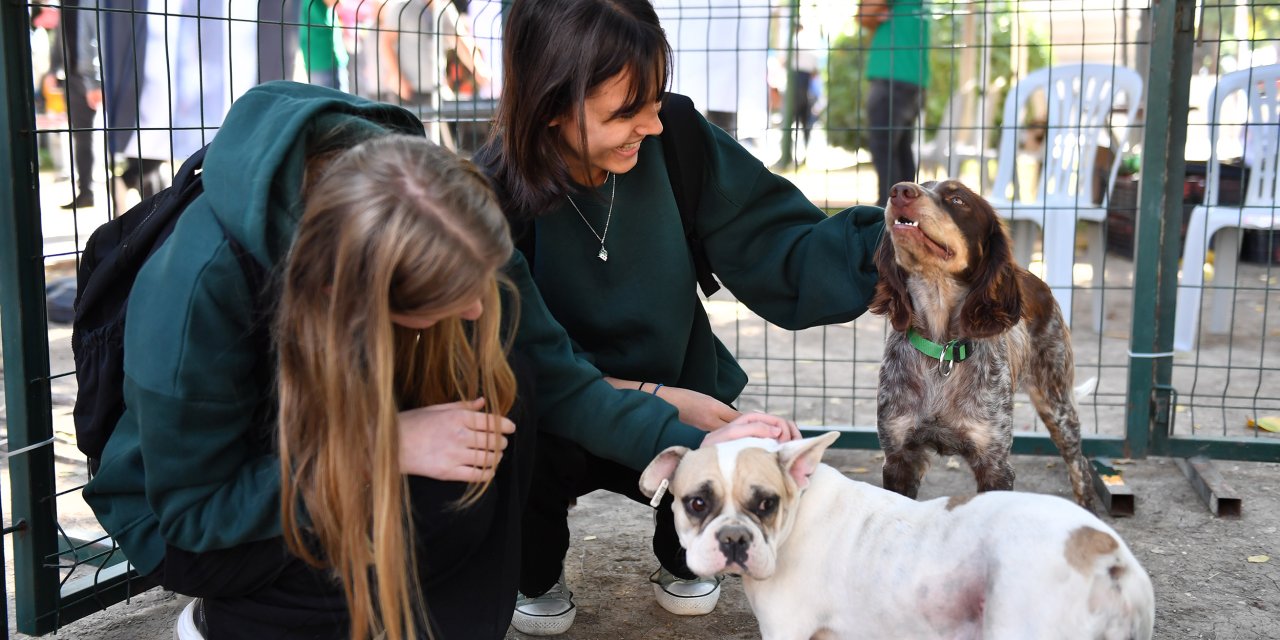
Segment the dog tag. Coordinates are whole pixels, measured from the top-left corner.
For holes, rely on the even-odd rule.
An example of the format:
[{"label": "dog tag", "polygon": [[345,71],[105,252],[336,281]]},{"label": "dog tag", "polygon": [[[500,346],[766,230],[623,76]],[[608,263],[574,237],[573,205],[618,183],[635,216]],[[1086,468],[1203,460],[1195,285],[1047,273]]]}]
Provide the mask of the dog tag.
[{"label": "dog tag", "polygon": [[663,479],[657,488],[649,504],[654,508],[657,508],[665,494],[669,485],[669,481],[667,479]]}]

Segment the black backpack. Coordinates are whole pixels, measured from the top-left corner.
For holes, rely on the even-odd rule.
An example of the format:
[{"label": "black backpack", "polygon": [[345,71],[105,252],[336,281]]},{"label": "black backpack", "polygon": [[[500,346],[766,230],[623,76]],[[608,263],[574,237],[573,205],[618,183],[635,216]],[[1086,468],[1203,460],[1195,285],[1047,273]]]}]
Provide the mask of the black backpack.
[{"label": "black backpack", "polygon": [[[681,94],[667,93],[659,115],[664,130],[660,137],[663,144],[665,164],[681,218],[686,239],[694,264],[697,280],[706,297],[713,294],[722,287],[715,278],[701,241],[696,234],[695,219],[707,161],[707,153],[695,106],[691,99]],[[531,266],[534,261],[534,243],[533,222],[525,218],[512,222],[512,231],[517,246]]]},{"label": "black backpack", "polygon": [[[124,327],[128,298],[138,274],[144,263],[170,236],[179,217],[204,190],[200,173],[207,146],[200,149],[183,163],[171,186],[148,197],[124,213],[102,225],[92,233],[80,258],[72,333],[72,346],[78,389],[73,415],[78,447],[89,459],[90,474],[95,474],[106,443],[124,411],[123,389]],[[266,272],[240,244],[227,236],[251,286],[259,292]]]}]

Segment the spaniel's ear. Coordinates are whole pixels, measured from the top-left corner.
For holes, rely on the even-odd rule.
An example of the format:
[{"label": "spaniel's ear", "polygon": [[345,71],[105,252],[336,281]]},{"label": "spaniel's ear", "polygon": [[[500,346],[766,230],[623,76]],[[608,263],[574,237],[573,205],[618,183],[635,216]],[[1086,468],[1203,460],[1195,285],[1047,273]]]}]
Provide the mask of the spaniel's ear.
[{"label": "spaniel's ear", "polygon": [[984,338],[999,334],[1013,327],[1020,320],[1022,303],[1011,247],[1011,241],[1002,221],[993,215],[991,231],[972,270],[972,288],[962,307],[959,320],[962,335],[971,338]]},{"label": "spaniel's ear", "polygon": [[889,235],[890,231],[886,228],[875,256],[875,261],[879,276],[874,296],[869,306],[871,313],[879,315],[887,315],[892,326],[896,331],[903,332],[909,328],[913,310],[905,284],[905,272],[896,262],[894,245]]}]

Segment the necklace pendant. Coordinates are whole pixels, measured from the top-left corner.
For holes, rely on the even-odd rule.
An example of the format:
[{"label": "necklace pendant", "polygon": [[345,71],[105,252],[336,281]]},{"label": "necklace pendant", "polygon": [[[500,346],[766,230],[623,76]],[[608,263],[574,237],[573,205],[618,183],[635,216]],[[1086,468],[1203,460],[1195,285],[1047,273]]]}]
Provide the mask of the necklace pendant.
[{"label": "necklace pendant", "polygon": [[608,253],[605,247],[602,245],[599,252],[596,256],[602,261],[608,261]]}]

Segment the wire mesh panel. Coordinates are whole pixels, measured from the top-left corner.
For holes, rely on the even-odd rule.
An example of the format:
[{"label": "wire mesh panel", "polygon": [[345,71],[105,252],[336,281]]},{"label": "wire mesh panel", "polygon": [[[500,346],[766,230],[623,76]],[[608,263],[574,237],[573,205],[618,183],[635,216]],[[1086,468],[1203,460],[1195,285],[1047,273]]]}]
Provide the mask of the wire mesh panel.
[{"label": "wire mesh panel", "polygon": [[[1280,6],[1258,1],[1205,2],[1183,17],[1195,41],[1155,40],[1159,4],[1143,1],[902,0],[858,3],[808,0],[654,0],[674,51],[672,90],[692,96],[707,117],[830,213],[857,204],[884,204],[882,181],[957,178],[991,200],[1013,229],[1017,261],[1048,282],[1071,324],[1077,382],[1097,378],[1097,389],[1080,407],[1091,452],[1182,455],[1201,450],[1231,458],[1280,459],[1272,429],[1280,429],[1280,376],[1274,356],[1280,335],[1280,217],[1277,213],[1277,60]],[[66,0],[2,5],[7,173],[3,235],[4,405],[14,498],[16,598],[19,631],[43,634],[150,585],[134,577],[79,495],[88,474],[75,440],[70,413],[77,391],[69,343],[75,268],[89,232],[169,184],[180,162],[213,139],[231,103],[252,86],[277,79],[307,82],[403,106],[418,114],[431,138],[466,155],[483,143],[502,88],[502,1],[389,0]],[[793,332],[771,326],[724,290],[705,302],[713,327],[751,377],[737,408],[782,414],[810,427],[843,427],[864,437],[841,442],[873,448],[878,375],[888,324],[879,317]],[[1183,90],[1191,96],[1184,171],[1166,176],[1163,137],[1151,138],[1149,116]],[[1016,450],[1051,453],[1027,396],[1015,397]],[[1150,55],[1158,46],[1189,63],[1189,77],[1175,78]],[[1146,276],[1170,252],[1194,257],[1177,275]],[[1182,195],[1171,214],[1146,195],[1176,182]],[[1134,384],[1138,367],[1151,368],[1151,380]],[[1161,218],[1183,221],[1152,233]],[[1149,333],[1155,348],[1134,346]]]}]

